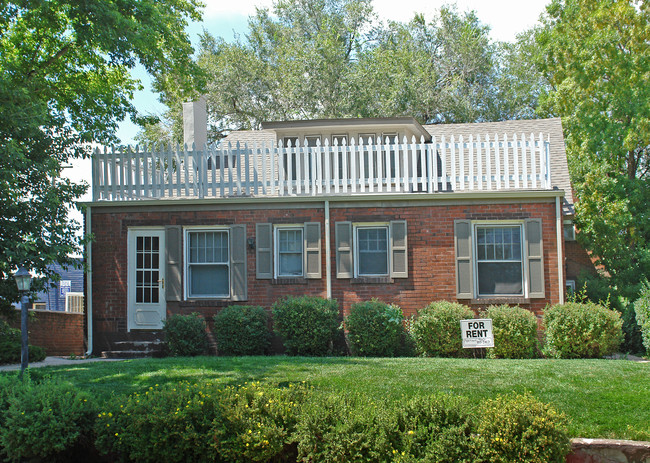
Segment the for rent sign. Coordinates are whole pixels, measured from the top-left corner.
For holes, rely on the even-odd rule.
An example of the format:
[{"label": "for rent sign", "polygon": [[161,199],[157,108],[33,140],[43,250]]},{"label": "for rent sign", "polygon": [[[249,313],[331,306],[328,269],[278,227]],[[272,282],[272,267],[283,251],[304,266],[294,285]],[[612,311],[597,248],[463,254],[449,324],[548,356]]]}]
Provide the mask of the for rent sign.
[{"label": "for rent sign", "polygon": [[494,347],[494,340],[491,319],[474,319],[470,320],[461,320],[460,323],[462,338],[462,342],[463,348],[477,348]]}]

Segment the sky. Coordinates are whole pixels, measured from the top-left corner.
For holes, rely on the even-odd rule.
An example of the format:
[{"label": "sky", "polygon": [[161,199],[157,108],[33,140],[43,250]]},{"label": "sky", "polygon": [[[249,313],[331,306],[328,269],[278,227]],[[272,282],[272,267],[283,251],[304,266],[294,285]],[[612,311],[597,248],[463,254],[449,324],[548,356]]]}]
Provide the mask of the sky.
[{"label": "sky", "polygon": [[[474,10],[482,23],[490,26],[492,39],[500,41],[514,41],[517,34],[529,29],[537,23],[549,0],[456,0],[456,6],[460,12]],[[244,36],[247,30],[248,17],[255,14],[256,7],[264,7],[271,8],[273,0],[203,0],[205,7],[202,23],[191,23],[187,30],[194,46],[198,45],[198,36],[205,29],[213,35],[231,41],[237,34]],[[451,0],[373,0],[373,8],[380,20],[410,21],[417,12],[425,15],[425,19],[431,20],[442,6],[452,4]],[[158,96],[151,91],[151,80],[141,67],[134,71],[133,75],[140,79],[145,88],[134,95],[133,102],[139,113],[161,115],[165,110],[165,106],[158,101]],[[64,170],[64,175],[76,182],[84,179],[90,184],[90,160],[76,160],[70,168]],[[134,144],[134,138],[139,128],[127,120],[121,123],[117,134],[123,144]],[[90,190],[80,201],[91,201]]]}]

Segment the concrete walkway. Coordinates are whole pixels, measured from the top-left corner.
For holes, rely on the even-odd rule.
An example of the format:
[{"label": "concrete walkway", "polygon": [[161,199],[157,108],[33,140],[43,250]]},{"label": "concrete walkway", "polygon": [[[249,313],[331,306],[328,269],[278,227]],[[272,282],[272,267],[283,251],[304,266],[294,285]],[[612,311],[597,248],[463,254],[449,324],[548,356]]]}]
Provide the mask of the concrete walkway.
[{"label": "concrete walkway", "polygon": [[[86,358],[73,359],[66,357],[46,357],[43,361],[31,363],[29,363],[29,368],[36,368],[50,366],[54,366],[75,365],[84,363],[99,362],[109,362],[120,361],[124,359]],[[4,365],[0,366],[0,371],[15,371],[20,369],[20,364],[14,364],[12,365]]]}]

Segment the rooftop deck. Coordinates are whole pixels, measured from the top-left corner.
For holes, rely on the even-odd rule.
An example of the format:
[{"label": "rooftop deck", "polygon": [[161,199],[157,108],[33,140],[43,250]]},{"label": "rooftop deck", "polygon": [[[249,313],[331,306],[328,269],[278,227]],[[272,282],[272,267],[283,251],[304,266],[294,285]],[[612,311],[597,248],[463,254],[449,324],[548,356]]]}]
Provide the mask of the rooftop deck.
[{"label": "rooftop deck", "polygon": [[378,139],[340,145],[297,146],[232,144],[207,146],[202,150],[165,149],[144,151],[130,148],[122,150],[97,150],[93,156],[93,201],[135,201],[145,199],[199,199],[203,198],[313,196],[406,193],[416,194],[446,192],[520,190],[552,190],[549,138],[540,133],[506,136],[490,135],[435,137],[429,143],[422,139]]}]

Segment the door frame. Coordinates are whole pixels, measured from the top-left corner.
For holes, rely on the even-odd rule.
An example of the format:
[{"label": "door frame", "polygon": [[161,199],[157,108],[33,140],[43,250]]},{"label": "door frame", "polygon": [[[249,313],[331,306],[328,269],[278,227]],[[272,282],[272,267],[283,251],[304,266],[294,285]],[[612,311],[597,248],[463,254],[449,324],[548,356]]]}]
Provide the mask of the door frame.
[{"label": "door frame", "polygon": [[[166,262],[165,231],[164,227],[131,227],[128,229],[127,248],[127,331],[136,330],[158,330],[163,328],[164,321],[166,320],[166,300],[164,280],[166,276],[165,273]],[[136,258],[135,254],[136,238],[139,236],[157,236],[159,240],[159,300],[157,305],[160,316],[160,323],[156,324],[143,325],[135,323],[136,306],[135,297],[136,293],[135,288],[135,276]]]}]

